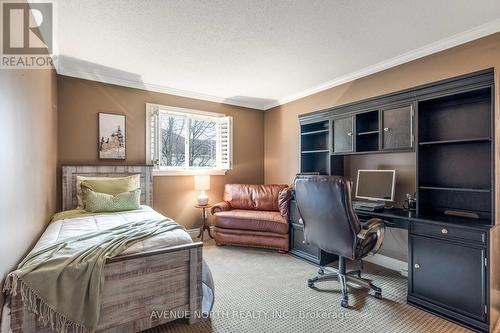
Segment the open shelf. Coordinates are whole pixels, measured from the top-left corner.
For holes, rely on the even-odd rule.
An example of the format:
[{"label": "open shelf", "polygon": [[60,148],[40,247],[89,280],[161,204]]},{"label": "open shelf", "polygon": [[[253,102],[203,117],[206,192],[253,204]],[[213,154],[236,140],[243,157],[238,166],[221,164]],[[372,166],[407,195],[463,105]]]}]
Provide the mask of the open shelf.
[{"label": "open shelf", "polygon": [[327,129],[321,129],[323,130],[319,130],[306,132],[301,133],[302,136],[312,135],[321,134],[328,134],[329,130]]},{"label": "open shelf", "polygon": [[371,132],[378,131],[379,129],[379,111],[377,110],[378,111],[373,111],[361,113],[356,115],[356,133]]},{"label": "open shelf", "polygon": [[379,110],[361,113],[356,115],[356,152],[362,152],[379,151]]},{"label": "open shelf", "polygon": [[483,138],[487,138],[491,137],[491,125],[492,121],[491,112],[491,88],[485,88],[478,90],[420,102],[418,107],[419,117],[419,142],[461,141],[469,139]]},{"label": "open shelf", "polygon": [[308,151],[303,151],[300,153],[304,154],[308,154],[323,153],[329,153],[329,150],[306,150]]},{"label": "open shelf", "polygon": [[377,130],[376,131],[372,131],[362,132],[357,133],[358,136],[369,135],[376,135],[380,132]]},{"label": "open shelf", "polygon": [[302,136],[301,139],[301,150],[302,152],[309,151],[320,151],[324,150],[328,151],[328,135],[311,135],[307,136]]},{"label": "open shelf", "polygon": [[472,188],[487,189],[491,187],[491,143],[486,143],[472,142],[468,143],[439,145],[431,145],[420,149],[418,156],[419,178],[419,185],[449,188]]},{"label": "open shelf", "polygon": [[301,172],[317,172],[320,174],[325,175],[329,175],[329,163],[330,155],[322,153],[320,154],[302,154],[301,159]]},{"label": "open shelf", "polygon": [[325,130],[328,131],[328,127],[329,125],[328,121],[323,121],[319,122],[306,124],[301,125],[301,133],[304,133],[313,132]]},{"label": "open shelf", "polygon": [[478,218],[491,219],[491,191],[457,191],[445,189],[438,189],[434,188],[428,189],[424,187],[419,187],[419,215],[446,215],[446,211],[469,212],[467,213],[477,214]]},{"label": "open shelf", "polygon": [[449,191],[468,192],[488,193],[492,192],[491,191],[490,189],[486,189],[468,188],[455,188],[449,187],[429,186],[421,186],[423,185],[419,186],[420,189],[429,190],[434,190]]},{"label": "open shelf", "polygon": [[420,146],[424,146],[440,144],[451,144],[462,143],[483,142],[490,142],[493,140],[489,137],[483,137],[481,138],[460,139],[448,140],[434,141],[420,142],[419,144]]},{"label": "open shelf", "polygon": [[301,142],[301,172],[317,172],[320,174],[329,174],[329,169],[330,153],[329,146],[329,121],[319,121],[321,122],[310,123],[301,125],[301,134],[300,138]]},{"label": "open shelf", "polygon": [[356,138],[356,151],[359,152],[363,152],[378,151],[379,149],[379,139],[378,135],[361,135]]}]

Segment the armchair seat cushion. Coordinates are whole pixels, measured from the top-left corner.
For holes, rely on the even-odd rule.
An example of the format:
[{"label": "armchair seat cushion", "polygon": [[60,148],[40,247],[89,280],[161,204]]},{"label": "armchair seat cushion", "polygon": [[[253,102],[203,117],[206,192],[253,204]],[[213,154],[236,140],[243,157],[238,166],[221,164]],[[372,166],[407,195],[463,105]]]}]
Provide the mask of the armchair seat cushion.
[{"label": "armchair seat cushion", "polygon": [[289,228],[287,220],[281,215],[279,211],[266,211],[248,210],[234,209],[236,210],[223,211],[215,213],[216,218],[215,221],[215,226],[219,228],[245,230],[270,232],[280,234],[288,234]]}]

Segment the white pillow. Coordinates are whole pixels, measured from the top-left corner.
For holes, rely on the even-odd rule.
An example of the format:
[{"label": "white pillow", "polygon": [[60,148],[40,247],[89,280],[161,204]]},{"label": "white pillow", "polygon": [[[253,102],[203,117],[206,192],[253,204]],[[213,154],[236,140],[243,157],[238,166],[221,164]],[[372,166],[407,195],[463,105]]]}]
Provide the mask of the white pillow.
[{"label": "white pillow", "polygon": [[82,182],[86,180],[103,180],[112,178],[115,179],[131,178],[132,181],[134,185],[134,189],[132,190],[139,189],[140,189],[140,174],[136,174],[134,175],[122,177],[107,177],[89,176],[91,177],[85,176],[77,176],[76,179],[76,187],[77,205],[76,209],[84,209],[83,199],[83,195],[81,185]]}]

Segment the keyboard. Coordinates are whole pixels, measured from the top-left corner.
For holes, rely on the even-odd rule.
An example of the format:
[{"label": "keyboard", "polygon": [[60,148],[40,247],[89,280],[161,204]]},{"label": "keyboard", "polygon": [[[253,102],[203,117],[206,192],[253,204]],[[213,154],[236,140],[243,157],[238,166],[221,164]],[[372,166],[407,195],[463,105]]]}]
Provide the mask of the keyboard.
[{"label": "keyboard", "polygon": [[384,209],[385,205],[384,203],[377,202],[357,201],[353,201],[353,208],[358,210],[362,210],[373,211]]}]

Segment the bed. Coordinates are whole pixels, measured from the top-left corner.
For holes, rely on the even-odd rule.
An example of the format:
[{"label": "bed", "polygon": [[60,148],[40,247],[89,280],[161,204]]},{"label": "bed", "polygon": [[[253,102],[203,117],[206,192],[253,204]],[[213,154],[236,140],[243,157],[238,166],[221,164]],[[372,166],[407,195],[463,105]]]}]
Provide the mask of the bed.
[{"label": "bed", "polygon": [[[104,268],[104,283],[99,300],[101,306],[97,332],[136,332],[160,325],[184,315],[191,324],[197,321],[201,313],[202,299],[202,243],[192,241],[186,231],[177,229],[167,236],[152,238],[134,245],[116,257],[107,259]],[[112,214],[72,216],[68,219],[63,216],[51,223],[35,247],[55,237],[59,237],[76,226],[92,227],[87,221],[91,218],[96,226],[117,223],[122,219],[126,220],[146,218],[160,214],[146,206],[152,206],[152,166],[62,166],[62,207],[64,211],[76,208],[76,179],[77,175],[92,176],[119,177],[140,174],[141,200],[142,210]],[[24,308],[20,293],[11,297],[10,312],[10,326],[13,332],[51,332],[48,328],[42,327],[33,314]]]}]

